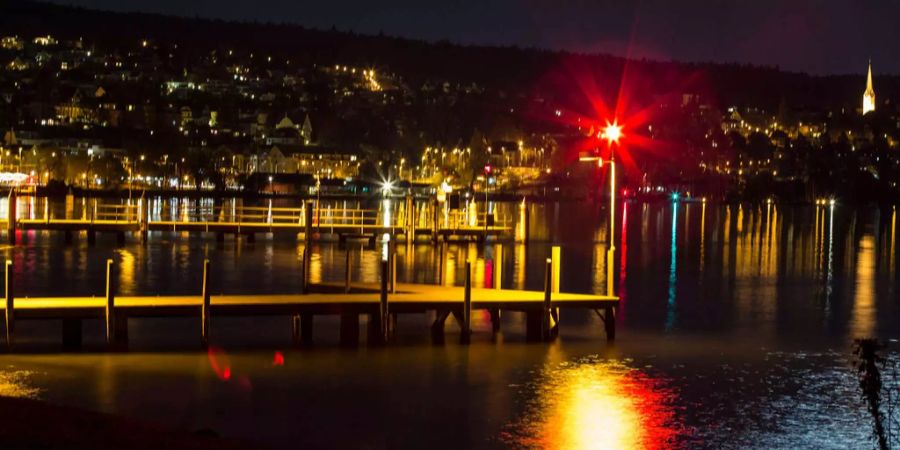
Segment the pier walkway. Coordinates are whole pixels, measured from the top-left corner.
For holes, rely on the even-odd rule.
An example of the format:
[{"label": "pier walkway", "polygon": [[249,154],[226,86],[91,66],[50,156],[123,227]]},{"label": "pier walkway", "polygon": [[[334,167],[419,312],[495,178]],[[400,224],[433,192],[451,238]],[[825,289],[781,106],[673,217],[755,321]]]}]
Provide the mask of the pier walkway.
[{"label": "pier walkway", "polygon": [[150,218],[148,200],[142,198],[126,204],[94,204],[84,209],[81,217],[53,217],[50,211],[32,212],[25,217],[17,215],[16,196],[13,192],[8,198],[7,218],[0,218],[0,228],[6,229],[10,242],[14,244],[17,230],[47,230],[64,232],[67,243],[72,241],[74,233],[86,232],[88,243],[95,243],[97,233],[115,233],[120,243],[124,242],[126,233],[140,233],[144,239],[150,231],[164,232],[214,233],[220,242],[228,234],[254,241],[256,233],[304,234],[304,240],[317,240],[335,237],[342,242],[348,239],[365,239],[372,243],[381,235],[402,236],[409,242],[419,236],[427,236],[433,241],[456,239],[474,239],[482,241],[490,237],[501,239],[520,238],[511,218],[483,212],[477,213],[464,210],[447,210],[433,202],[415,202],[411,196],[394,208],[372,209],[319,207],[316,202],[306,201],[299,207],[210,207],[160,213]]},{"label": "pier walkway", "polygon": [[442,343],[445,321],[452,316],[459,325],[461,342],[468,343],[471,335],[472,310],[489,311],[494,333],[500,329],[500,314],[505,311],[525,312],[526,318],[526,335],[529,340],[550,340],[558,333],[560,309],[594,310],[602,319],[608,340],[615,340],[615,312],[618,305],[618,297],[565,293],[560,293],[555,286],[552,266],[548,259],[545,291],[506,290],[471,287],[471,269],[468,262],[466,284],[462,287],[391,283],[388,263],[384,260],[380,285],[345,282],[306,285],[305,293],[277,295],[211,295],[208,289],[209,261],[205,261],[202,286],[198,295],[170,296],[116,296],[112,282],[113,264],[108,260],[105,295],[93,297],[53,297],[39,298],[19,297],[14,288],[11,262],[6,264],[6,297],[0,308],[5,318],[6,342],[10,349],[14,348],[16,322],[24,320],[62,320],[63,348],[78,349],[82,341],[82,321],[88,319],[105,319],[107,343],[114,349],[128,348],[128,318],[171,317],[195,317],[198,321],[198,334],[202,345],[209,345],[210,322],[218,316],[284,316],[290,320],[294,345],[311,344],[313,337],[313,317],[319,315],[339,315],[341,345],[358,345],[361,315],[366,317],[368,345],[380,345],[390,342],[398,315],[434,312],[436,318],[431,328],[433,340]]}]

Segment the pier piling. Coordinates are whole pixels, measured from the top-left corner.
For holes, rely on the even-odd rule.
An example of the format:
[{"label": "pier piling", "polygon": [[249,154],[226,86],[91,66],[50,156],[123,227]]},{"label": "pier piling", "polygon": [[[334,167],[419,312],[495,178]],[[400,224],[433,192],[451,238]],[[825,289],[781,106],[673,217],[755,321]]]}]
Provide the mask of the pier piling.
[{"label": "pier piling", "polygon": [[201,314],[201,343],[204,348],[208,348],[209,342],[210,312],[210,293],[209,288],[210,266],[210,262],[207,258],[203,264],[202,295],[203,300]]},{"label": "pier piling", "polygon": [[351,269],[351,251],[349,247],[346,249],[345,262],[345,293],[350,293],[351,289],[352,274]]},{"label": "pier piling", "polygon": [[466,261],[465,268],[466,273],[465,278],[464,296],[462,320],[462,325],[461,342],[467,345],[470,341],[471,335],[472,300],[471,285],[471,261]]},{"label": "pier piling", "polygon": [[113,279],[113,259],[106,259],[106,302],[105,313],[106,335],[106,341],[108,346],[113,346],[115,342],[115,323],[115,297],[112,279]]},{"label": "pier piling", "polygon": [[16,233],[17,211],[17,202],[15,189],[11,189],[8,198],[8,226],[7,230],[8,234],[8,240],[10,245],[16,245]]},{"label": "pier piling", "polygon": [[378,320],[380,333],[380,342],[383,343],[387,341],[388,331],[388,322],[387,318],[389,313],[388,292],[388,273],[389,269],[388,262],[382,259],[381,266],[381,278],[380,301],[378,316]]},{"label": "pier piling", "polygon": [[14,309],[13,276],[13,264],[11,260],[7,260],[5,267],[5,315],[6,337],[7,348],[11,349],[14,342],[14,326],[15,322]]}]

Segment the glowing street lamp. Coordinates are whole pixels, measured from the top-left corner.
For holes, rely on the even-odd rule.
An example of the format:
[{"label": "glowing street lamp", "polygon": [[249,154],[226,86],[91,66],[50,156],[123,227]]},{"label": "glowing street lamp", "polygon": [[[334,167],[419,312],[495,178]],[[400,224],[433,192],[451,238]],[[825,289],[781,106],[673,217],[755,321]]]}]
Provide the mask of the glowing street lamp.
[{"label": "glowing street lamp", "polygon": [[[619,145],[620,141],[624,136],[622,131],[623,127],[615,119],[612,123],[608,121],[605,127],[597,134],[597,138],[606,141],[610,151],[610,156],[608,162],[610,166],[610,203],[609,208],[610,212],[609,231],[609,249],[607,255],[607,296],[614,296],[614,287],[613,283],[615,246],[614,232],[615,224],[615,207],[616,177],[614,153],[614,145]],[[602,167],[604,160],[598,156],[583,155],[579,157],[579,161],[597,161],[598,167]]]}]

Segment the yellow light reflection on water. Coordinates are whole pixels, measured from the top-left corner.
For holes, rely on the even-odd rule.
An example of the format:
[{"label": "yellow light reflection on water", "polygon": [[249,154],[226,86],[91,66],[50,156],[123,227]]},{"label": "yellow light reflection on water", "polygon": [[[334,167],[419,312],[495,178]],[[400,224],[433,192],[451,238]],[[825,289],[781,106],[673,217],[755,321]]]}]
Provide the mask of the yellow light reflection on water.
[{"label": "yellow light reflection on water", "polygon": [[513,446],[531,448],[589,449],[649,449],[669,447],[677,433],[674,413],[669,404],[673,394],[643,372],[628,367],[618,362],[589,361],[563,365],[546,373],[536,384],[537,396],[524,420],[510,428],[511,432],[504,436]]},{"label": "yellow light reflection on water", "polygon": [[873,336],[875,330],[877,311],[875,300],[875,276],[876,262],[875,241],[874,236],[866,234],[859,241],[856,269],[856,285],[851,314],[851,330],[854,337],[864,338]]},{"label": "yellow light reflection on water", "polygon": [[40,389],[33,387],[29,385],[29,380],[32,375],[30,371],[16,370],[6,371],[0,369],[0,396],[7,397],[30,398],[36,398],[40,392]]}]

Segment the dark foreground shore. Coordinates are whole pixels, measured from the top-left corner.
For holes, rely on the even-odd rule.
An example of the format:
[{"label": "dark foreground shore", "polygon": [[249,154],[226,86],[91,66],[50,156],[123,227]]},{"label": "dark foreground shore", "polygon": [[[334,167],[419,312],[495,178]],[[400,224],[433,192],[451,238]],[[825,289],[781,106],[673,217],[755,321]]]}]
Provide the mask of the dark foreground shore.
[{"label": "dark foreground shore", "polygon": [[65,449],[69,450],[142,449],[240,449],[259,448],[255,445],[216,437],[214,433],[201,431],[191,432],[170,429],[152,424],[111,415],[58,406],[35,400],[16,398],[0,397],[0,449]]}]

